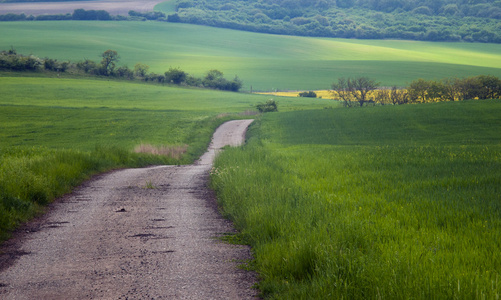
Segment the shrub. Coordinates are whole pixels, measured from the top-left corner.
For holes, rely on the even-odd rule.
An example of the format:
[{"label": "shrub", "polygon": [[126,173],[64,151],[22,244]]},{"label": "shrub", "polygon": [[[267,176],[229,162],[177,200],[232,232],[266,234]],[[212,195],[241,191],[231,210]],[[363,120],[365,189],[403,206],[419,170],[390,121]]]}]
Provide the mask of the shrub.
[{"label": "shrub", "polygon": [[316,98],[317,96],[317,94],[313,91],[309,91],[307,92],[302,92],[297,95],[300,97],[309,97]]},{"label": "shrub", "polygon": [[262,113],[269,112],[277,112],[278,110],[276,101],[272,99],[269,100],[265,102],[267,103],[261,103],[257,105],[256,106],[257,110]]}]

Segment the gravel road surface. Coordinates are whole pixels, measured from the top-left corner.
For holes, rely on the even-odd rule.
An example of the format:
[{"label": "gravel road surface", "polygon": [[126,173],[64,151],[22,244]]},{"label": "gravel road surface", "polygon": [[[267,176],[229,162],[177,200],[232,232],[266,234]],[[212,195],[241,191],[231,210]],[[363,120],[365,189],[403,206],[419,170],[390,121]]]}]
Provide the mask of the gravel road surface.
[{"label": "gravel road surface", "polygon": [[251,258],[249,247],[222,243],[217,237],[234,230],[229,222],[218,214],[214,196],[206,187],[208,174],[217,149],[225,145],[239,145],[244,139],[246,129],[252,120],[226,122],[215,132],[210,149],[196,164],[185,166],[161,166],[139,169],[125,169],[101,175],[87,182],[73,193],[53,203],[48,213],[25,226],[2,246],[0,257],[0,299],[256,299],[256,291],[251,288],[255,281],[254,274],[237,268],[241,262]]}]

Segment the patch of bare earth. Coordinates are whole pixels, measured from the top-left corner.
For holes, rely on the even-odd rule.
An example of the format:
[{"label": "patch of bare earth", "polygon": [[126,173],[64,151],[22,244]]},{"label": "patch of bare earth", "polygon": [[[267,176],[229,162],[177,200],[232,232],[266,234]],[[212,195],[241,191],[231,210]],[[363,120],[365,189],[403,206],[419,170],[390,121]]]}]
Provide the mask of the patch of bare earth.
[{"label": "patch of bare earth", "polygon": [[27,15],[31,15],[35,16],[49,14],[62,14],[73,13],[74,10],[82,8],[86,10],[105,10],[112,15],[120,15],[127,16],[129,11],[132,10],[140,12],[146,12],[153,11],[154,6],[162,2],[166,2],[163,0],[146,0],[142,1],[138,0],[106,0],[102,1],[76,1],[54,2],[34,2],[12,3],[0,3],[0,14],[5,14],[10,13],[19,14],[23,13]]},{"label": "patch of bare earth", "polygon": [[237,145],[243,141],[245,131],[251,120],[226,122],[216,131],[209,151],[194,165],[182,166],[162,166],[139,169],[127,169],[101,175],[85,184],[70,195],[53,203],[47,214],[23,227],[14,237],[2,246],[0,258],[0,298],[6,299],[256,299],[256,290],[252,289],[255,279],[254,274],[238,268],[239,264],[251,258],[249,247],[224,243],[217,238],[224,234],[235,231],[230,223],[219,215],[213,193],[206,187],[208,174],[214,157],[219,148],[227,144]]}]

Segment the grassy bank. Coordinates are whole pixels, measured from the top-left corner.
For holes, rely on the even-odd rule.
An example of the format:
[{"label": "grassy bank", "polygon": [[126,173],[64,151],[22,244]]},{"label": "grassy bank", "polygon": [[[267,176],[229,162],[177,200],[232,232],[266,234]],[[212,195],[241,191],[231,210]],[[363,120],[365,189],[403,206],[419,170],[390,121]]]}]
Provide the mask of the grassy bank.
[{"label": "grassy bank", "polygon": [[500,296],[501,206],[499,199],[501,183],[501,124],[498,117],[501,112],[501,101],[467,101],[460,103],[451,103],[295,112],[266,115],[251,131],[250,144],[240,149],[229,149],[220,156],[213,171],[212,181],[225,212],[241,231],[241,238],[252,245],[255,253],[255,266],[262,277],[260,288],[266,296],[275,299],[372,299],[496,299]]},{"label": "grassy bank", "polygon": [[171,67],[179,67],[189,73],[199,77],[212,68],[223,71],[228,78],[238,75],[244,82],[244,90],[249,91],[252,85],[254,91],[326,89],[339,77],[357,76],[362,73],[381,82],[383,86],[404,85],[418,78],[435,79],[450,77],[465,77],[483,74],[501,77],[501,45],[490,44],[413,42],[406,41],[334,39],[271,35],[183,24],[148,22],[47,21],[43,22],[0,22],[0,45],[5,45],[6,50],[12,46],[20,53],[73,61],[86,59],[99,60],[99,55],[108,49],[117,50],[121,58],[120,63],[132,68],[139,62],[149,65],[152,72],[163,73]]},{"label": "grassy bank", "polygon": [[55,199],[69,192],[84,180],[97,173],[116,168],[127,167],[137,167],[155,164],[163,164],[176,163],[174,159],[166,157],[143,154],[138,154],[116,147],[97,147],[92,151],[87,151],[56,149],[50,149],[43,147],[10,147],[8,148],[0,148],[0,241],[8,237],[10,231],[18,225],[43,211],[43,207]]}]

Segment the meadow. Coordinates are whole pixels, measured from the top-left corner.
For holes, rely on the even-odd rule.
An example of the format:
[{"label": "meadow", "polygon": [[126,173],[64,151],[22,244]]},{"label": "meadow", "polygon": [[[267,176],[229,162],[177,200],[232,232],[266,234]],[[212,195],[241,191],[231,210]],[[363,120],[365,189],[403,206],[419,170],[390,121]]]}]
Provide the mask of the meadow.
[{"label": "meadow", "polygon": [[120,64],[127,65],[132,69],[137,62],[149,65],[151,72],[162,73],[173,67],[178,67],[191,74],[200,77],[210,69],[222,70],[229,79],[236,75],[244,81],[244,90],[262,91],[328,89],[337,78],[364,75],[375,79],[385,86],[403,86],[417,78],[438,79],[449,77],[463,77],[483,74],[501,77],[501,45],[495,44],[460,43],[443,43],[385,40],[363,40],[316,38],[263,34],[176,23],[146,22],[47,21],[43,22],[0,22],[0,44],[7,50],[12,46],[20,53],[76,62],[86,59],[99,60],[99,55],[108,49],[117,50],[121,58]]},{"label": "meadow", "polygon": [[[6,237],[12,228],[41,211],[46,204],[66,193],[93,174],[120,167],[137,167],[158,164],[190,164],[206,150],[213,132],[219,124],[232,118],[247,118],[247,111],[255,111],[255,104],[267,101],[270,97],[257,95],[182,88],[159,85],[108,80],[34,77],[6,77],[13,74],[3,73],[4,77],[0,77],[0,239]],[[331,100],[315,101],[293,98],[280,100],[282,110],[309,109],[333,104]],[[134,149],[141,145],[150,145],[155,148],[180,149],[186,152],[180,157],[151,155],[147,153],[135,153]]]},{"label": "meadow", "polygon": [[[280,97],[278,113],[265,114],[251,127],[248,146],[228,150],[219,159],[212,173],[212,182],[226,214],[241,231],[237,238],[253,246],[256,260],[250,263],[263,277],[259,288],[270,298],[304,299],[309,298],[406,298],[497,298],[501,292],[499,280],[501,240],[500,231],[500,101],[488,101],[337,109],[337,102],[331,100]],[[0,73],[0,237],[4,238],[16,225],[43,210],[43,206],[96,173],[120,167],[191,163],[206,149],[214,129],[227,119],[249,117],[245,113],[273,96],[224,92],[101,79],[61,77],[47,78],[45,73]],[[376,79],[384,86],[404,85],[418,78],[435,79],[472,76],[482,74],[501,77],[501,44],[438,43],[380,40],[350,40],[269,35],[183,24],[152,22],[49,22],[0,22],[2,51],[13,47],[20,53],[76,62],[85,59],[100,60],[99,55],[108,49],[117,50],[121,58],[120,63],[132,67],[139,62],[149,65],[151,72],[163,73],[171,67],[179,67],[190,74],[201,76],[210,69],[222,70],[229,79],[236,74],[244,81],[244,91],[308,90],[328,89],[337,78],[363,75]],[[133,148],[140,144],[150,144],[157,147],[187,147],[187,152],[180,158],[134,153]]]},{"label": "meadow", "polygon": [[501,192],[501,119],[501,102],[492,100],[410,105],[286,112],[263,115],[250,129],[248,144],[241,148],[229,149],[218,157],[210,179],[225,213],[241,232],[235,238],[252,246],[256,260],[249,265],[261,274],[260,290],[270,299],[498,299],[501,294],[501,204],[499,196]]}]

